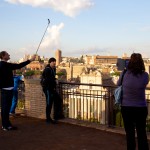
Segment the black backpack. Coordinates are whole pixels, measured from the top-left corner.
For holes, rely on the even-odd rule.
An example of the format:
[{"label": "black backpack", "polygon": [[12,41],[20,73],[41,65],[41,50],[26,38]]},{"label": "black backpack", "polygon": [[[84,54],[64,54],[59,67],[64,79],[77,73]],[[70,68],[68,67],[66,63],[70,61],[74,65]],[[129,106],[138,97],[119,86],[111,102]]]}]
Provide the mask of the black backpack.
[{"label": "black backpack", "polygon": [[43,76],[41,76],[41,80],[40,83],[42,87],[45,87],[45,81],[44,83],[45,79],[44,80]]},{"label": "black backpack", "polygon": [[43,88],[47,86],[47,83],[45,79],[45,71],[46,69],[50,69],[51,71],[51,68],[47,66],[47,68],[46,66],[42,73],[40,83]]},{"label": "black backpack", "polygon": [[43,88],[46,86],[45,78],[44,74],[45,68],[44,71],[42,73],[40,83]]}]

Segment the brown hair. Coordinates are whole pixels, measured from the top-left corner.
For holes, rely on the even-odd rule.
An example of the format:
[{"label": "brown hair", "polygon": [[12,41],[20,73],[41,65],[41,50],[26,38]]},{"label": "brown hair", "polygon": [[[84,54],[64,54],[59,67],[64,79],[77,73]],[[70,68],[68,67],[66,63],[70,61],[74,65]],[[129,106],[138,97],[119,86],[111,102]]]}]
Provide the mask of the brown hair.
[{"label": "brown hair", "polygon": [[5,56],[6,52],[7,51],[1,51],[0,54],[0,59],[4,58],[2,57]]},{"label": "brown hair", "polygon": [[134,75],[141,74],[145,71],[145,67],[144,62],[142,58],[142,55],[138,53],[133,53],[131,56],[130,60],[129,61],[128,68],[127,66],[128,70],[130,70]]}]

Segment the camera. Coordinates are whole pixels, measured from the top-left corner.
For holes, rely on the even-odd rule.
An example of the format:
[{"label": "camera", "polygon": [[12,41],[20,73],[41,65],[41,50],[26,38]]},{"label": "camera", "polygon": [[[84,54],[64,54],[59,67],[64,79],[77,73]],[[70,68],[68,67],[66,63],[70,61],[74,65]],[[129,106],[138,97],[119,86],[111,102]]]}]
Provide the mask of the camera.
[{"label": "camera", "polygon": [[118,58],[117,63],[116,65],[118,70],[121,71],[128,67],[129,59],[126,59]]}]

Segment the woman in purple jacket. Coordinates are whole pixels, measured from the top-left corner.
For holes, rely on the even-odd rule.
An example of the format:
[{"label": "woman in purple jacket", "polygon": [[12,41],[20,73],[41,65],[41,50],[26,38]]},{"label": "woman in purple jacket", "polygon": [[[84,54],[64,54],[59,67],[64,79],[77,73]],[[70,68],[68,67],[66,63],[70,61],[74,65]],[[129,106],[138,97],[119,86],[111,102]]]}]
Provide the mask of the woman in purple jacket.
[{"label": "woman in purple jacket", "polygon": [[[145,93],[146,85],[148,84],[149,80],[149,76],[147,72],[145,72],[145,68],[143,60],[141,54],[137,53],[133,53],[129,62],[127,69],[127,71],[124,76],[122,84],[123,86],[123,91],[122,102],[121,111],[124,123],[125,130],[126,134],[127,146],[127,150],[135,150],[136,148],[135,135],[135,130],[136,128],[138,143],[138,150],[149,150],[148,145],[146,131],[146,120],[148,112],[147,107],[147,103],[145,97]],[[119,86],[121,81],[121,80],[119,77],[118,84]]]}]

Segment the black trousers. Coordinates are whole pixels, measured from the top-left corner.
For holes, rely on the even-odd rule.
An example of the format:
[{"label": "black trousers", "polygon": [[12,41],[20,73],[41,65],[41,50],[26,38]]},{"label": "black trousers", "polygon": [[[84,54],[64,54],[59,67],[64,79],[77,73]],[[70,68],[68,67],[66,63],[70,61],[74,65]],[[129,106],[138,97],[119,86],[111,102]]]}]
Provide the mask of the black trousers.
[{"label": "black trousers", "polygon": [[138,150],[149,150],[148,145],[147,137],[146,132],[146,120],[148,112],[147,107],[130,107],[122,106],[121,109],[121,111],[124,123],[125,130],[126,134],[127,146],[127,150],[136,150],[136,146],[135,133],[135,128],[137,133],[138,146]]},{"label": "black trousers", "polygon": [[2,126],[6,128],[12,125],[11,124],[11,123],[9,119],[9,114],[12,102],[13,94],[13,90],[3,90],[2,88],[1,93],[1,112]]},{"label": "black trousers", "polygon": [[63,111],[63,101],[58,92],[56,91],[54,95],[54,119],[56,120],[63,119],[64,118]]}]

